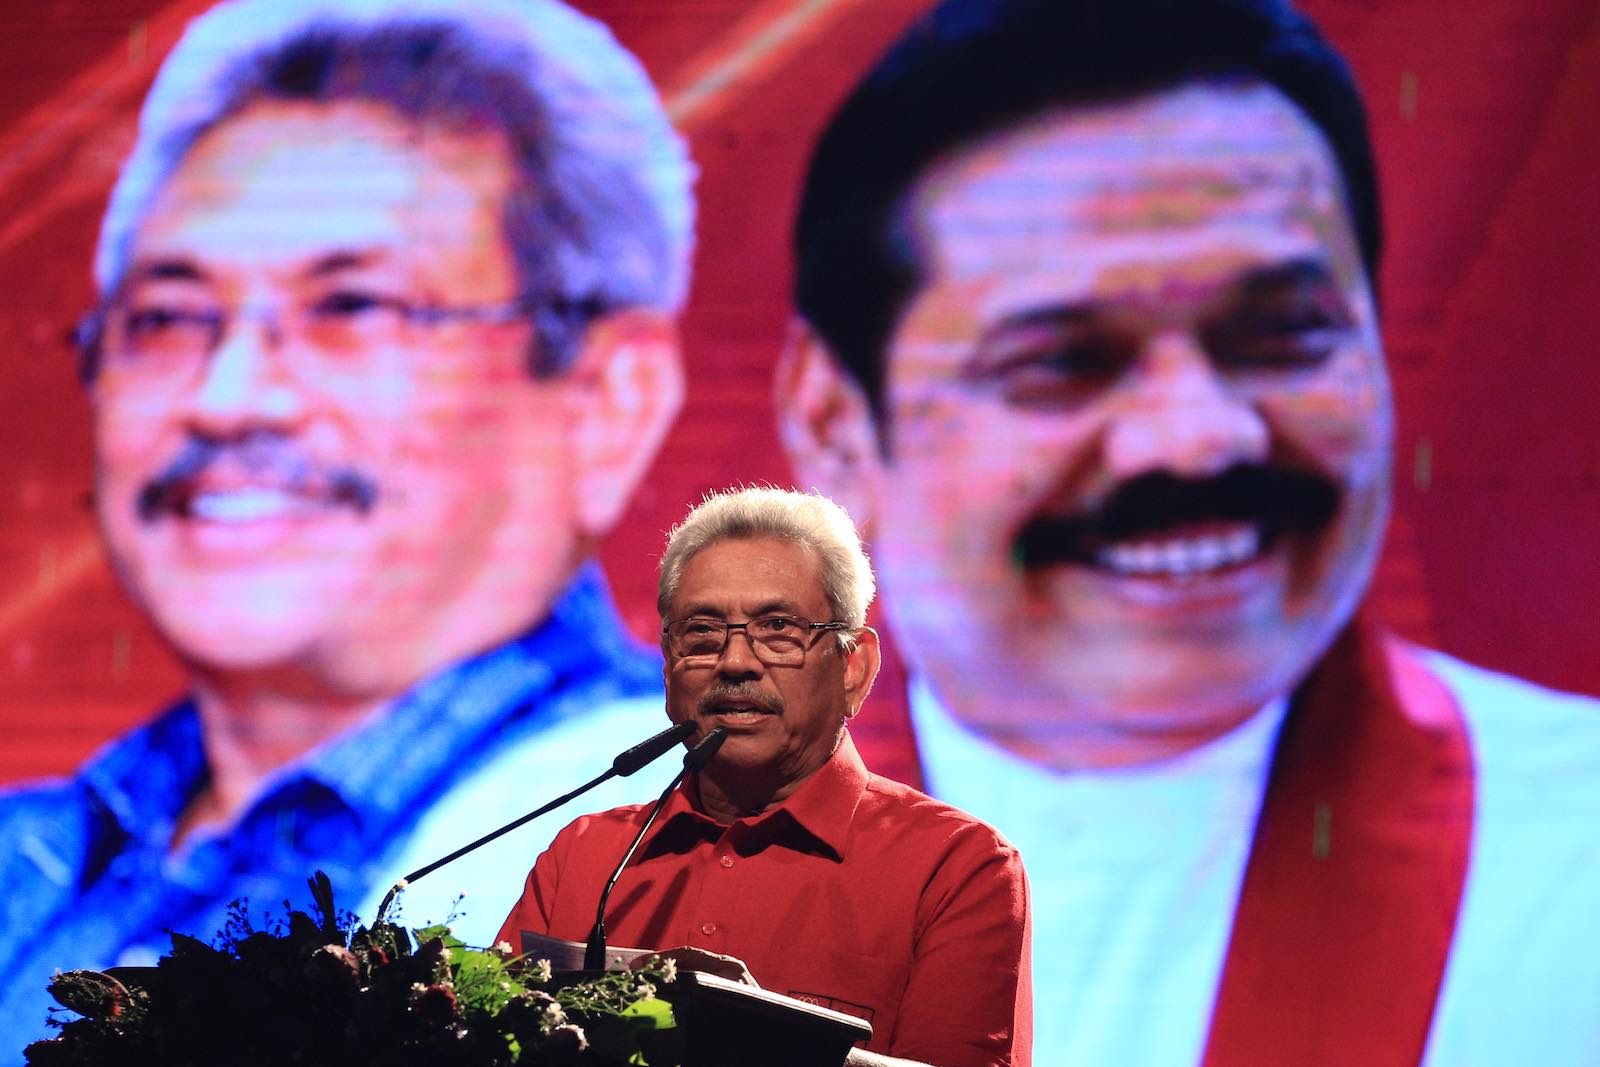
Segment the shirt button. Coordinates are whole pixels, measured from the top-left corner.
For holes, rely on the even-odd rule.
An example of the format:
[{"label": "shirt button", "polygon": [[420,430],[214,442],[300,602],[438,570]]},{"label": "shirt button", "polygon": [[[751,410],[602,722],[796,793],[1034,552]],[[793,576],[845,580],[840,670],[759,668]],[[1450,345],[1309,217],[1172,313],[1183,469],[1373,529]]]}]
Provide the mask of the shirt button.
[{"label": "shirt button", "polygon": [[735,864],[731,856],[725,854],[720,857],[721,866],[725,868],[730,868]]},{"label": "shirt button", "polygon": [[707,936],[713,935],[718,928],[714,922],[707,921],[700,926],[701,933]]}]

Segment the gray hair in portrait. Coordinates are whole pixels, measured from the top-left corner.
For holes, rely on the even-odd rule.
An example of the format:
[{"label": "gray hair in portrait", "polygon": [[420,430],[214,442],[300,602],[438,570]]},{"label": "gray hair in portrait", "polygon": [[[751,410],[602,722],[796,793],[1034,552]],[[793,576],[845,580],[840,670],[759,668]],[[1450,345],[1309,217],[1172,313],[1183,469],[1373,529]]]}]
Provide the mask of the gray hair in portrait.
[{"label": "gray hair in portrait", "polygon": [[258,101],[369,101],[385,104],[422,127],[499,132],[506,140],[520,178],[505,207],[504,226],[540,341],[533,371],[546,374],[566,369],[590,320],[635,305],[676,311],[685,299],[693,240],[692,163],[641,67],[600,23],[552,0],[230,0],[196,19],[163,65],[142,110],[136,143],[112,192],[96,252],[95,275],[103,299],[113,296],[124,276],[134,237],[164,185],[188,152],[210,129]]}]

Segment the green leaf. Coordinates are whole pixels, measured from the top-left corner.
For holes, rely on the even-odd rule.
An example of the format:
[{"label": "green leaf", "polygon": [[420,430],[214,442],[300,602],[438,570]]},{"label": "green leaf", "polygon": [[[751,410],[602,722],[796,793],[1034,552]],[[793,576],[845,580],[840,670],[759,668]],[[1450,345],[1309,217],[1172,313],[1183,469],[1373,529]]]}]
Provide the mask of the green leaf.
[{"label": "green leaf", "polygon": [[624,1009],[620,1014],[626,1018],[638,1019],[648,1024],[645,1029],[667,1029],[675,1026],[675,1018],[670,1004],[663,999],[656,997],[636,1001]]},{"label": "green leaf", "polygon": [[436,938],[441,939],[447,948],[453,950],[466,948],[466,943],[454,936],[449,927],[443,924],[436,924],[411,931],[415,939],[419,945]]}]

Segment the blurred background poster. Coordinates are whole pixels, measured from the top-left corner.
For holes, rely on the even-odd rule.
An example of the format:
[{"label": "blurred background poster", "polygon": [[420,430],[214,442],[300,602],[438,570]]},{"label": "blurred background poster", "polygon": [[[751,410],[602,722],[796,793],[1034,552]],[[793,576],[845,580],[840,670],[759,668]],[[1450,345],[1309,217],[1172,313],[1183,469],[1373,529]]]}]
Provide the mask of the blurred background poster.
[{"label": "blurred background poster", "polygon": [[[1380,171],[1387,239],[1381,290],[1385,339],[1398,410],[1395,510],[1372,601],[1379,616],[1407,637],[1553,687],[1600,692],[1600,572],[1591,542],[1600,525],[1600,433],[1595,430],[1593,356],[1600,333],[1600,204],[1591,193],[1600,140],[1590,104],[1600,96],[1600,6],[1589,0],[1448,4],[1440,0],[1400,0],[1386,4],[1313,2],[1302,5],[1350,60],[1368,101]],[[133,139],[136,111],[161,60],[203,2],[63,0],[10,9],[0,20],[8,71],[0,112],[0,353],[5,363],[0,465],[0,783],[62,774],[182,692],[183,672],[115,585],[93,523],[88,409],[66,336],[93,299],[89,263],[110,184]],[[704,491],[737,482],[792,481],[773,426],[771,373],[789,324],[789,231],[798,179],[813,137],[851,82],[926,5],[918,0],[701,0],[670,4],[591,0],[576,6],[606,22],[654,78],[698,165],[699,224],[693,287],[682,329],[689,387],[681,418],[600,555],[627,624],[642,640],[653,640],[655,562],[665,531]],[[869,762],[885,774],[915,777],[904,747],[903,690],[891,667],[855,728]]]}]

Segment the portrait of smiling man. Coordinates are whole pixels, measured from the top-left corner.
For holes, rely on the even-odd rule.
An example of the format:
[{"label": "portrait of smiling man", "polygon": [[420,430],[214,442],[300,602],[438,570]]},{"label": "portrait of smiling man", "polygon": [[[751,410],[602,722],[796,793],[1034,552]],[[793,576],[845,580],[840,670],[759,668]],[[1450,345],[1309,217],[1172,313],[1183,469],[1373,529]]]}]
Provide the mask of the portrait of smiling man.
[{"label": "portrait of smiling man", "polygon": [[691,234],[690,164],[641,68],[599,25],[552,0],[476,4],[239,0],[199,17],[162,66],[105,217],[94,273],[103,299],[79,330],[94,425],[97,516],[118,577],[188,670],[190,697],[94,757],[76,777],[0,797],[4,835],[0,1015],[18,1036],[40,1032],[53,968],[153,962],[172,929],[210,938],[237,897],[263,907],[303,897],[306,875],[325,868],[344,907],[357,907],[414,864],[432,813],[438,839],[456,842],[482,828],[437,813],[484,810],[499,766],[511,759],[519,787],[499,802],[516,815],[533,769],[559,767],[602,737],[611,748],[659,689],[656,660],[627,639],[589,554],[615,520],[677,411],[682,389],[673,316],[685,292]]},{"label": "portrait of smiling man", "polygon": [[[1549,692],[1406,645],[1357,613],[1382,545],[1395,431],[1375,297],[1380,245],[1376,183],[1361,101],[1345,66],[1307,19],[1275,0],[1124,3],[948,0],[902,39],[843,103],[813,155],[797,223],[799,329],[778,380],[784,435],[800,477],[843,502],[870,532],[894,635],[911,665],[910,706],[929,791],[993,822],[1023,850],[1034,885],[1040,1061],[1119,1064],[1582,1062],[1600,1048],[1591,1005],[1600,981],[1578,895],[1551,901],[1544,886],[1574,877],[1592,892],[1597,852],[1570,813],[1600,809],[1600,798],[1561,761],[1600,761],[1600,725],[1592,702]],[[1507,1001],[1499,981],[1507,970],[1538,979]],[[1561,781],[1561,804],[1534,798]]]}]

